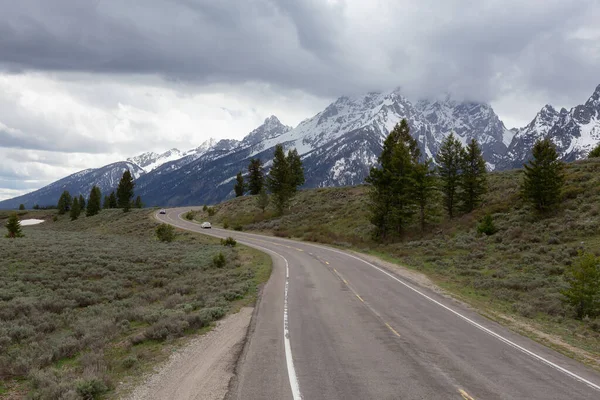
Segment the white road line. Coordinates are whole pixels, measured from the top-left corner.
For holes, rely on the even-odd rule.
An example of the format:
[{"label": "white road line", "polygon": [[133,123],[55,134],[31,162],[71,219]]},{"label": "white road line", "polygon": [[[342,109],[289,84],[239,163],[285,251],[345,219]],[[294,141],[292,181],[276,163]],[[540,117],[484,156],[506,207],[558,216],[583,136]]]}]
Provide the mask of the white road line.
[{"label": "white road line", "polygon": [[[282,255],[272,250],[255,244],[242,241],[238,241],[242,244],[262,250],[266,252],[274,254],[280,257],[284,260],[286,267],[285,285],[284,294],[284,311],[283,315],[284,335],[284,339],[285,355],[290,386],[292,393],[293,400],[301,400],[302,398],[297,377],[294,366],[290,340],[289,325],[288,288],[289,290],[289,264],[287,259]],[[187,222],[181,219],[182,212],[176,217],[183,222]],[[167,217],[171,220],[174,221],[170,216]]]},{"label": "white road line", "polygon": [[[445,305],[406,283],[390,273],[365,260],[348,253],[331,248],[307,243],[301,243],[306,246],[310,246],[333,252],[341,255],[350,257],[364,263],[388,276],[409,289],[459,317],[475,327],[510,346],[555,369],[592,388],[600,391],[600,385],[596,384],[537,354],[519,345],[486,327]],[[289,240],[278,238],[278,240],[283,241],[296,242]],[[260,237],[260,235],[244,234],[248,236],[256,236]]]}]

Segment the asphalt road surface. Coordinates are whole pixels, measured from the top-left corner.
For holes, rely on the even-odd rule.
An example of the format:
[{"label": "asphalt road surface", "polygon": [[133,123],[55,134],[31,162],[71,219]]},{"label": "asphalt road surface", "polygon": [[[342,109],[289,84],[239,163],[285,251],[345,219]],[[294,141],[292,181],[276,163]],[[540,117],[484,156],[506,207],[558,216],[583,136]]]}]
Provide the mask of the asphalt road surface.
[{"label": "asphalt road surface", "polygon": [[600,399],[600,375],[579,363],[482,317],[460,304],[349,253],[319,245],[220,229],[202,230],[198,224],[183,220],[180,215],[190,208],[168,210],[166,215],[156,215],[163,221],[181,228],[221,237],[233,236],[240,243],[268,252],[273,258],[273,273],[265,288],[257,310],[249,340],[239,365],[238,375],[227,397],[240,400],[287,399],[486,399]]}]

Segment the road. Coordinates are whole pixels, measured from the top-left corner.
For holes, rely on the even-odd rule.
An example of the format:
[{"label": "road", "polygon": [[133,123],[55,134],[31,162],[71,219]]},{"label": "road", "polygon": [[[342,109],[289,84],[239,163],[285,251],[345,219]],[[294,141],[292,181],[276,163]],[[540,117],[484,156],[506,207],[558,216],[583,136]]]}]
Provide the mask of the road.
[{"label": "road", "polygon": [[258,399],[486,399],[600,399],[600,374],[571,359],[482,317],[461,304],[349,253],[324,246],[284,239],[219,229],[201,230],[198,224],[183,220],[180,215],[187,209],[169,209],[157,218],[177,227],[221,237],[232,236],[240,243],[265,251],[273,257],[273,273],[265,288],[256,312],[252,331],[240,363],[237,377],[228,398],[249,400]]}]

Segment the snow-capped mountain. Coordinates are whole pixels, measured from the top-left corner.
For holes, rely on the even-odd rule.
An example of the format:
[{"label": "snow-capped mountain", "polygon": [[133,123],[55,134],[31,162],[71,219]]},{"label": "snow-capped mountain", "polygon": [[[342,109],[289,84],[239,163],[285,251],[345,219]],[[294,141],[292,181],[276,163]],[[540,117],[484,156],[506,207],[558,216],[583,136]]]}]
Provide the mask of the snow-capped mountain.
[{"label": "snow-capped mountain", "polygon": [[147,172],[149,172],[168,162],[172,161],[177,160],[183,157],[182,152],[175,148],[173,148],[161,154],[158,154],[154,152],[147,152],[131,158],[128,158],[127,161],[136,164]]},{"label": "snow-capped mountain", "polygon": [[484,157],[490,169],[498,170],[522,166],[530,156],[533,144],[540,138],[549,137],[557,146],[562,158],[567,161],[584,157],[600,140],[600,85],[585,104],[559,112],[550,105],[545,106],[526,127],[508,130],[489,105],[475,102],[459,102],[447,96],[441,100],[423,100],[413,103],[404,97],[398,89],[383,93],[369,93],[362,96],[341,97],[313,117],[303,121],[295,128],[284,125],[273,115],[241,141],[229,139],[217,141],[212,138],[196,148],[184,153],[173,150],[160,155],[149,153],[130,159],[137,164],[118,163],[95,170],[82,171],[30,194],[0,203],[0,208],[14,208],[20,203],[46,205],[55,203],[63,189],[75,193],[87,193],[94,183],[100,183],[102,190],[116,186],[114,179],[106,184],[106,172],[120,165],[114,174],[119,178],[126,165],[136,173],[136,194],[141,195],[146,205],[177,206],[215,203],[233,195],[232,182],[239,171],[246,172],[250,158],[260,158],[268,171],[275,146],[280,143],[287,149],[296,148],[302,158],[306,180],[305,187],[317,187],[361,184],[380,154],[383,141],[393,127],[403,118],[407,119],[413,136],[417,141],[424,157],[434,158],[442,141],[453,131],[464,144],[474,137],[481,145]]},{"label": "snow-capped mountain", "polygon": [[82,195],[87,199],[94,184],[99,187],[103,195],[107,194],[116,189],[124,171],[128,169],[136,180],[145,174],[144,170],[136,164],[129,162],[118,162],[96,169],[89,169],[78,172],[59,180],[33,192],[11,199],[0,202],[0,208],[17,208],[20,204],[24,204],[26,208],[30,208],[37,204],[42,206],[55,205],[63,191],[68,190],[72,196]]}]

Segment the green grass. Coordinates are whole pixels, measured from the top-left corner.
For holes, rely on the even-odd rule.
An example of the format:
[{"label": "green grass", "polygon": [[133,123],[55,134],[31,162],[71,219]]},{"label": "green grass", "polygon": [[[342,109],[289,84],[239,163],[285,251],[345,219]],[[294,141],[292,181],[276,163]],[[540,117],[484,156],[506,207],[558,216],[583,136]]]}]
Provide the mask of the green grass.
[{"label": "green grass", "polygon": [[[271,209],[261,214],[253,195],[237,198],[215,206],[216,214],[211,217],[199,211],[195,217],[197,221],[206,220],[217,224],[240,225],[245,230],[350,248],[373,254],[424,273],[455,296],[475,306],[488,316],[504,323],[509,319],[517,321],[512,328],[533,337],[536,331],[553,335],[568,345],[560,349],[569,355],[578,348],[586,351],[595,364],[600,366],[600,319],[575,320],[573,310],[563,303],[560,291],[566,286],[563,274],[565,266],[571,264],[580,250],[600,254],[600,159],[568,163],[564,199],[557,213],[542,217],[534,213],[519,197],[520,171],[509,171],[489,174],[489,191],[482,206],[472,213],[450,220],[443,216],[422,235],[415,224],[403,240],[382,244],[372,241],[368,210],[367,187],[325,188],[300,191],[283,217],[276,217]],[[477,233],[477,224],[487,213],[491,214],[499,231],[491,237]],[[523,326],[532,327],[529,332]]]},{"label": "green grass", "polygon": [[[84,390],[101,390],[105,387],[110,390],[101,398],[110,398],[112,391],[120,382],[134,380],[156,363],[164,360],[175,347],[185,343],[186,337],[208,331],[216,319],[255,302],[259,286],[268,279],[271,267],[270,259],[267,255],[243,246],[223,247],[218,241],[199,234],[179,230],[175,242],[163,243],[154,238],[156,223],[146,210],[132,210],[129,214],[118,210],[107,210],[96,216],[70,222],[68,216],[61,216],[54,223],[52,211],[29,211],[23,218],[44,218],[44,224],[23,228],[26,237],[19,239],[1,239],[0,261],[0,388],[9,394],[26,393],[32,398],[81,398]],[[212,263],[213,256],[223,253],[227,263],[221,268],[215,268]],[[0,224],[6,219],[9,213],[0,211]]]}]

